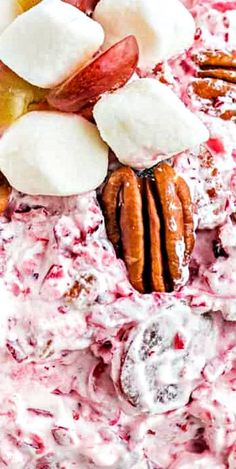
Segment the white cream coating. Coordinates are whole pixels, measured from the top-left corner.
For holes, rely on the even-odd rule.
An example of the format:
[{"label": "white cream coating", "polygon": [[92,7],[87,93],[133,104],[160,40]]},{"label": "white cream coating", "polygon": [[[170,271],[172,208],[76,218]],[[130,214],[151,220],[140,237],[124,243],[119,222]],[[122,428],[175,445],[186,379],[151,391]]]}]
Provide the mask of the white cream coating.
[{"label": "white cream coating", "polygon": [[187,149],[195,147],[207,140],[209,136],[207,128],[203,124],[194,114],[190,112],[172,91],[169,87],[152,78],[143,78],[127,85],[111,94],[104,94],[95,106],[93,112],[96,123],[103,139],[110,146],[121,163],[140,169],[150,167],[158,162]]},{"label": "white cream coating", "polygon": [[181,455],[169,468],[170,469],[221,469],[225,469],[225,465],[223,464],[218,464],[216,459],[214,458],[206,452],[206,454],[201,455],[197,455],[186,453]]},{"label": "white cream coating", "polygon": [[96,189],[106,178],[108,163],[108,147],[103,143],[95,126],[82,117],[78,115],[47,111],[34,111],[24,115],[12,124],[4,134],[0,142],[0,168],[12,186],[18,190],[29,194],[44,195],[56,195],[65,196],[84,193]]},{"label": "white cream coating", "polygon": [[194,38],[195,26],[193,18],[186,8],[182,4],[179,0],[159,0],[154,2],[151,0],[121,0],[117,3],[112,0],[100,0],[96,7],[93,17],[103,26],[105,33],[105,42],[102,49],[106,49],[126,36],[132,34],[136,36],[138,43],[140,52],[139,61],[139,67],[146,69],[153,69],[158,63],[186,50],[192,45]]},{"label": "white cream coating", "polygon": [[101,25],[91,19],[78,9],[71,5],[60,0],[44,0],[37,5],[17,17],[2,34],[0,37],[0,60],[4,62],[12,70],[31,84],[44,88],[50,88],[60,83],[71,75],[77,69],[82,66],[91,59],[93,55],[100,47],[103,42],[104,34]]},{"label": "white cream coating", "polygon": [[[172,457],[182,452],[193,441],[198,428],[209,423],[203,423],[201,416],[193,421],[187,406],[170,413],[170,427],[165,414],[149,416],[131,412],[117,394],[116,383],[112,383],[111,363],[118,350],[117,333],[131,322],[141,330],[153,320],[160,318],[165,321],[175,317],[176,330],[180,331],[190,345],[191,357],[187,358],[186,379],[196,380],[194,387],[212,379],[216,357],[222,350],[231,350],[235,329],[223,331],[222,319],[212,323],[213,336],[204,333],[200,325],[204,323],[179,298],[172,295],[140,295],[133,291],[128,281],[123,263],[115,257],[113,248],[106,240],[101,212],[93,194],[70,198],[30,197],[14,193],[10,205],[11,221],[2,218],[1,231],[2,247],[1,258],[2,285],[5,291],[8,308],[3,308],[1,324],[1,374],[4,378],[2,396],[7,412],[0,416],[2,440],[5,444],[0,456],[12,467],[38,468],[35,462],[52,465],[57,463],[69,469],[75,464],[84,469],[111,467],[115,469],[145,467],[144,453],[160,467],[168,467],[172,462]],[[152,433],[157,427],[163,436],[162,449],[156,453]],[[77,279],[83,287],[76,298],[64,297]],[[189,429],[180,435],[180,425],[184,425],[187,414],[190,420],[185,423]],[[168,369],[164,366],[161,379],[169,380]],[[101,345],[109,339],[112,345],[111,351]],[[229,353],[226,362],[229,368],[234,358]],[[221,341],[217,340],[214,349],[212,337],[220,335]],[[198,374],[205,366],[206,361],[207,365],[205,376]],[[182,321],[184,317],[189,327],[184,328]],[[201,346],[205,336],[205,352]],[[31,386],[31,393],[25,391]],[[144,397],[146,403],[149,394]],[[169,439],[165,440],[165,431]]]},{"label": "white cream coating", "polygon": [[[217,311],[221,310],[225,319],[229,321],[236,321],[236,292],[235,288],[236,276],[236,227],[229,217],[225,224],[218,229],[217,236],[210,237],[204,247],[197,243],[194,255],[194,257],[200,265],[198,278],[195,278],[189,290],[193,289],[194,294],[192,300],[192,306],[199,312],[203,313],[210,310]],[[225,255],[217,258],[213,256],[209,257],[209,251],[215,237],[224,249]],[[207,239],[206,234],[203,234]]]}]

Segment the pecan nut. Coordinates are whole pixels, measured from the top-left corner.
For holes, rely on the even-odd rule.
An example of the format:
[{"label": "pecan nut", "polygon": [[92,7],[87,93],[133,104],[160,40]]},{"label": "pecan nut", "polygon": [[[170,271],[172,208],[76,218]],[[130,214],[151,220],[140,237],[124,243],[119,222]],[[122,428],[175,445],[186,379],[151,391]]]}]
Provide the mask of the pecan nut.
[{"label": "pecan nut", "polygon": [[10,194],[11,192],[11,188],[9,184],[4,175],[0,172],[0,215],[3,214],[6,209],[8,205]]},{"label": "pecan nut", "polygon": [[134,288],[143,293],[154,291],[162,292],[169,291],[183,284],[186,279],[185,273],[190,255],[194,246],[194,228],[191,197],[189,189],[184,179],[177,175],[174,169],[166,163],[161,163],[153,170],[152,177],[139,177],[130,167],[121,167],[111,175],[103,190],[102,197],[102,205],[108,238],[112,243],[118,256],[123,258],[127,268],[130,281]]},{"label": "pecan nut", "polygon": [[197,79],[193,81],[192,86],[194,93],[200,97],[200,98],[210,100],[213,107],[214,107],[214,101],[218,98],[227,97],[232,103],[232,108],[229,102],[230,108],[223,111],[219,116],[223,119],[228,120],[236,117],[236,110],[235,106],[236,98],[236,52],[207,51],[194,56],[192,57],[198,68],[197,75]]}]

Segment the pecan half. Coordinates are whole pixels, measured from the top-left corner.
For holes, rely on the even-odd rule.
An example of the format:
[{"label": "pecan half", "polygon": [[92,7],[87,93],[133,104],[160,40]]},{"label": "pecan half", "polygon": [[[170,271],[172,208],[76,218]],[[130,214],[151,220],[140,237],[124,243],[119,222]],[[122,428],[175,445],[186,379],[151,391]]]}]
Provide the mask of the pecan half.
[{"label": "pecan half", "polygon": [[0,215],[3,214],[6,209],[8,204],[9,198],[11,192],[11,188],[9,184],[4,175],[0,172]]},{"label": "pecan half", "polygon": [[217,50],[208,50],[206,51],[201,53],[193,56],[194,61],[202,68],[207,68],[210,70],[211,68],[230,69],[236,69],[236,53],[235,51],[229,52],[225,52]]},{"label": "pecan half", "polygon": [[151,177],[149,171],[146,177],[138,176],[130,167],[121,167],[112,174],[104,187],[102,195],[102,205],[108,237],[114,246],[118,257],[123,258],[127,268],[130,281],[134,288],[143,293],[154,291],[163,292],[173,290],[184,282],[183,269],[188,264],[189,258],[194,246],[194,229],[191,198],[189,189],[184,179],[177,175],[174,169],[166,163],[161,163],[153,171]]},{"label": "pecan half", "polygon": [[214,108],[214,101],[218,98],[227,97],[232,103],[232,108],[224,110],[219,116],[224,120],[233,119],[236,115],[236,110],[235,106],[236,100],[236,52],[207,51],[194,56],[192,57],[198,67],[197,78],[192,84],[193,91],[202,99],[207,99],[212,101],[212,105]]}]

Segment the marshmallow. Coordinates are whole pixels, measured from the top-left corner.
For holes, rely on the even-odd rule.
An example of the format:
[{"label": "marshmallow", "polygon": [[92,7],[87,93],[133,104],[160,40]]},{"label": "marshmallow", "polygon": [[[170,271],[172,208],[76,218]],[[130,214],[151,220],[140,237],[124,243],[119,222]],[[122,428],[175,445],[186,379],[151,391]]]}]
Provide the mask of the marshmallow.
[{"label": "marshmallow", "polygon": [[0,0],[0,34],[4,31],[9,24],[14,20],[16,16],[22,12],[22,11],[19,5],[16,0]]},{"label": "marshmallow", "polygon": [[140,53],[139,67],[146,69],[153,68],[156,64],[173,56],[189,48],[194,41],[195,25],[193,18],[183,4],[178,0],[100,0],[96,8],[93,16],[103,27],[105,31],[105,41],[104,48],[107,48],[127,35],[131,34],[135,35],[139,45]]},{"label": "marshmallow", "polygon": [[37,5],[16,18],[3,33],[0,37],[0,58],[8,67],[31,84],[44,88],[52,87],[60,83],[71,75],[76,70],[81,67],[92,58],[93,54],[99,49],[104,39],[104,35],[102,27],[78,9],[60,0],[44,0]]},{"label": "marshmallow", "polygon": [[126,164],[138,169],[148,168],[161,161],[185,150],[195,147],[209,138],[208,130],[197,116],[187,109],[183,103],[169,87],[152,78],[145,78],[134,81],[111,94],[104,94],[94,108],[94,117],[103,140],[110,146],[121,163]]},{"label": "marshmallow", "polygon": [[102,141],[95,126],[80,116],[56,112],[40,111],[35,111],[24,115],[16,121],[3,135],[0,141],[0,169],[15,189],[29,194],[65,196],[87,192],[93,190],[101,184],[106,176],[108,164],[108,148]]}]

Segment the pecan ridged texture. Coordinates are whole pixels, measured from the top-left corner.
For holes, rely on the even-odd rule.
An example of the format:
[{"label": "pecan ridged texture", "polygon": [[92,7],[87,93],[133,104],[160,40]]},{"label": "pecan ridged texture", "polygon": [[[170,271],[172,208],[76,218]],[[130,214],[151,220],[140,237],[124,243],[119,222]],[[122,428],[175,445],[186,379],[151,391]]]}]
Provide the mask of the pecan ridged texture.
[{"label": "pecan ridged texture", "polygon": [[229,109],[225,109],[219,116],[223,119],[227,120],[236,118],[236,51],[226,52],[215,50],[209,50],[193,56],[193,59],[198,68],[197,75],[197,79],[193,81],[192,86],[194,92],[202,99],[206,99],[211,101],[214,108],[214,101],[219,98],[228,97],[232,104],[230,105]]},{"label": "pecan ridged texture", "polygon": [[190,256],[194,246],[194,228],[192,204],[189,187],[182,177],[176,174],[175,170],[167,163],[162,163],[153,169],[152,174],[148,173],[147,177],[138,176],[131,168],[123,166],[113,172],[103,189],[101,200],[108,238],[114,246],[117,256],[123,258],[127,268],[129,279],[134,288],[142,293],[171,291],[184,284],[187,279],[185,275]]}]

